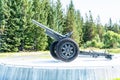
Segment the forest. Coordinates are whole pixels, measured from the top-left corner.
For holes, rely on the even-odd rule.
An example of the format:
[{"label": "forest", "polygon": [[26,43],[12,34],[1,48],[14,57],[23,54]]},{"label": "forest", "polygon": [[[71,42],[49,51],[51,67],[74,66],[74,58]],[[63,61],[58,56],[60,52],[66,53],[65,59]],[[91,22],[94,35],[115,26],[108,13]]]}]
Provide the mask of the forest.
[{"label": "forest", "polygon": [[80,11],[75,9],[74,6],[73,2],[71,1],[65,12],[63,8],[62,9],[62,5],[60,1],[61,0],[57,0],[56,2],[52,0],[0,0],[0,52],[10,52],[29,51],[35,51],[48,50],[50,45],[53,41],[53,39],[52,39],[45,34],[44,30],[37,26],[32,23],[32,19],[36,20],[37,21],[62,34],[67,34],[65,33],[73,31],[71,38],[73,38],[79,45],[79,47],[85,48],[90,47],[101,48],[99,49],[108,48],[120,48],[120,23],[113,23],[111,18],[108,19],[108,23],[107,23],[103,25],[100,20],[100,16],[98,14],[98,16],[94,21],[92,13],[90,10],[89,12],[84,15],[86,15],[84,19],[81,15]]}]

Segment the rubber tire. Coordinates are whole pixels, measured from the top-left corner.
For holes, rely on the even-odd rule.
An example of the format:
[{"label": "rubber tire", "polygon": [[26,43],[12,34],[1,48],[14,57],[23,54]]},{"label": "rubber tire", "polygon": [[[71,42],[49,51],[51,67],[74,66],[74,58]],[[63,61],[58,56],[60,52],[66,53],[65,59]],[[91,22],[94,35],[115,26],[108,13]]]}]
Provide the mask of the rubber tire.
[{"label": "rubber tire", "polygon": [[[75,58],[76,60],[76,56],[77,57],[79,53],[79,49],[77,44],[74,42],[76,41],[74,41],[70,38],[65,38],[61,40],[60,40],[57,45],[56,48],[57,54],[56,54],[59,58],[61,60],[65,62],[69,62],[74,60]],[[66,46],[67,46],[67,48],[63,48]],[[61,52],[63,51],[66,53]],[[70,56],[71,57],[68,56],[69,54]],[[72,52],[72,50],[73,50],[73,51]],[[73,53],[73,54],[72,55],[72,53]],[[66,54],[66,55],[65,56],[65,54]]]},{"label": "rubber tire", "polygon": [[58,42],[59,41],[57,41],[53,42],[50,46],[50,53],[52,57],[58,60],[59,60],[58,55],[57,57],[55,49]]}]

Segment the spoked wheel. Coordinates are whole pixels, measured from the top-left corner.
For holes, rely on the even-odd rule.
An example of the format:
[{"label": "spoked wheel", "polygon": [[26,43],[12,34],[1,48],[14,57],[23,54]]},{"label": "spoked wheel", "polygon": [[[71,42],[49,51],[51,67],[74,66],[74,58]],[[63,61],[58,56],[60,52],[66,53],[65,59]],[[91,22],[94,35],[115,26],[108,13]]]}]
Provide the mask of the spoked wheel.
[{"label": "spoked wheel", "polygon": [[57,41],[53,42],[50,46],[50,54],[51,54],[53,58],[58,59],[59,59],[56,54],[56,46],[58,42],[59,41]]},{"label": "spoked wheel", "polygon": [[56,54],[59,58],[61,60],[67,62],[73,61],[78,55],[79,49],[77,45],[73,40],[69,38],[65,38],[65,39],[60,40],[57,45],[56,48],[56,50],[57,54]]}]

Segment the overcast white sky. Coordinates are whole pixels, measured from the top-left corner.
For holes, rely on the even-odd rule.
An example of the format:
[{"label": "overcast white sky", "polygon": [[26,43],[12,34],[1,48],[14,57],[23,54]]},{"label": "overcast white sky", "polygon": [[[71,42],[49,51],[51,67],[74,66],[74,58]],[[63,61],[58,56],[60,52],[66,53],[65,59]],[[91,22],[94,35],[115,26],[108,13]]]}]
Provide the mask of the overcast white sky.
[{"label": "overcast white sky", "polygon": [[[75,9],[79,9],[81,13],[81,14],[84,18],[86,12],[87,14],[89,11],[89,9],[92,13],[94,19],[97,19],[95,18],[99,15],[101,19],[101,23],[104,23],[102,24],[107,23],[108,23],[109,18],[111,18],[113,22],[117,22],[118,23],[120,19],[120,0],[73,0],[74,5]],[[63,8],[66,8],[71,0],[61,0],[61,2],[63,6]]]}]

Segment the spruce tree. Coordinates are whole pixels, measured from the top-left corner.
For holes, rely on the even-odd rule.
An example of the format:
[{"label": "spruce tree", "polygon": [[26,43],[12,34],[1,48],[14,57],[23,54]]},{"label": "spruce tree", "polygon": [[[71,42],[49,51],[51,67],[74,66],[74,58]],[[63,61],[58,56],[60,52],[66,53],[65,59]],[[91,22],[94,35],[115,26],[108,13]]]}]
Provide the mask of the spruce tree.
[{"label": "spruce tree", "polygon": [[[50,9],[49,13],[47,23],[49,26],[49,27],[58,32],[62,34],[63,31],[64,19],[62,7],[60,0],[57,0],[57,2],[51,2],[51,5],[49,11]],[[52,45],[51,44],[54,40],[49,37],[48,38],[48,46]],[[56,4],[55,5],[55,3],[56,3]]]},{"label": "spruce tree", "polygon": [[100,16],[98,16],[97,19],[96,30],[96,34],[98,34],[100,39],[100,41],[102,41],[103,35],[105,31],[103,26],[100,21]]},{"label": "spruce tree", "polygon": [[22,51],[24,50],[25,36],[25,31],[27,27],[26,24],[27,24],[27,20],[26,16],[27,18],[27,14],[28,6],[27,8],[28,4],[28,0],[8,0],[8,3],[7,4],[9,8],[10,16],[7,23],[7,39],[8,37],[7,41],[6,41],[9,46],[10,51]]},{"label": "spruce tree", "polygon": [[[48,14],[47,23],[48,27],[56,31],[57,31],[57,27],[55,27],[55,21],[54,17],[55,11],[55,6],[53,2],[51,2],[51,6],[49,8]],[[47,42],[48,44],[47,49],[49,49],[49,47],[54,40],[52,39],[50,38],[52,37],[47,36],[48,40]]]},{"label": "spruce tree", "polygon": [[24,21],[26,21],[25,26],[26,24],[26,30],[25,28],[24,35],[25,35],[24,38],[25,36],[24,41],[24,49],[30,51],[34,50],[33,44],[34,44],[33,36],[34,36],[32,31],[34,30],[33,27],[32,19],[33,15],[34,15],[32,10],[33,6],[32,5],[32,1],[29,1],[27,0],[26,4],[27,3],[26,9],[27,7],[26,11],[27,9],[26,14],[27,12],[26,16],[26,20]]},{"label": "spruce tree", "polygon": [[92,16],[91,11],[89,11],[89,17],[86,13],[86,21],[83,27],[83,38],[84,42],[86,42],[92,40],[95,36],[95,25],[93,21],[93,17]]},{"label": "spruce tree", "polygon": [[[18,29],[20,41],[20,46],[18,47],[20,51],[26,50],[25,49],[25,40],[27,35],[25,35],[26,30],[28,26],[27,24],[28,22],[26,21],[30,20],[27,18],[29,18],[28,14],[29,6],[29,1],[27,0],[20,0],[16,2],[18,6],[17,5],[18,8],[16,9],[19,9],[15,12],[18,13],[16,15],[20,16],[16,18],[20,19],[19,20],[18,27],[19,25],[19,31]],[[19,1],[20,1],[20,2],[19,3]]]},{"label": "spruce tree", "polygon": [[83,19],[80,13],[80,11],[76,11],[76,17],[75,15],[76,19],[76,22],[77,26],[78,34],[80,38],[79,41],[80,41],[79,43],[80,47],[83,41],[83,34],[82,30],[83,26]]},{"label": "spruce tree", "polygon": [[57,0],[55,9],[55,13],[56,21],[55,20],[56,24],[55,22],[57,28],[57,32],[62,33],[63,29],[64,19],[63,14],[62,5],[60,1],[61,0]]},{"label": "spruce tree", "polygon": [[[22,29],[24,29],[20,27],[23,25],[21,21],[20,19],[23,14],[22,15],[21,8],[21,4],[22,0],[17,0],[19,1],[15,0],[17,1],[13,0],[8,0],[8,3],[7,3],[10,9],[9,8],[10,16],[7,23],[7,41],[6,41],[9,46],[10,51],[19,51],[19,47],[21,43],[20,44],[21,41],[22,36],[21,38]],[[21,23],[22,25],[20,25]]]},{"label": "spruce tree", "polygon": [[9,47],[6,42],[7,38],[7,34],[6,36],[7,32],[6,34],[7,22],[10,15],[9,14],[9,9],[7,5],[8,0],[0,0],[0,52],[2,52],[11,51],[7,48]]},{"label": "spruce tree", "polygon": [[117,33],[119,33],[120,29],[118,24],[116,23],[114,23],[113,26],[113,31]]},{"label": "spruce tree", "polygon": [[[50,2],[49,4],[49,0],[34,0],[32,6],[33,4],[33,6],[32,10],[34,15],[33,14],[33,19],[34,19],[41,23],[45,25],[47,25],[47,20],[49,8]],[[33,34],[32,38],[33,36],[33,42],[34,42],[33,46],[34,50],[45,50],[47,45],[47,37],[44,31],[44,30],[39,27],[35,25],[34,24],[32,32]]]},{"label": "spruce tree", "polygon": [[109,31],[110,29],[112,31],[113,30],[113,26],[112,19],[110,18],[108,23],[108,27],[107,27]]},{"label": "spruce tree", "polygon": [[77,26],[75,18],[75,11],[74,6],[72,0],[71,3],[69,5],[67,12],[65,23],[64,30],[63,29],[64,34],[70,32],[74,31],[73,32],[72,37],[79,45],[80,40],[79,42],[80,39],[79,34],[77,28]]}]

